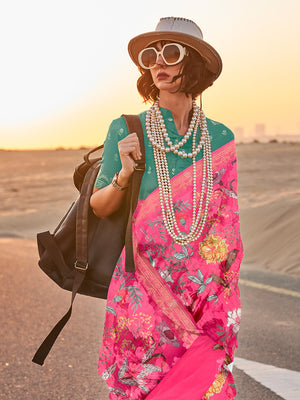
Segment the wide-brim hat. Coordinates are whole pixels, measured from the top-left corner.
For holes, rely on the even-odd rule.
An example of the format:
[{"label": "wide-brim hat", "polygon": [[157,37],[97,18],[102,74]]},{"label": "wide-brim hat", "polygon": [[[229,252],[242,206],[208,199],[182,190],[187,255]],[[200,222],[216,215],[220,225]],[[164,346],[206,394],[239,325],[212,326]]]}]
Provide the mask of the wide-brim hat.
[{"label": "wide-brim hat", "polygon": [[130,56],[136,65],[139,65],[138,60],[138,55],[140,51],[150,45],[150,44],[160,40],[165,40],[177,42],[189,46],[198,52],[205,61],[205,67],[215,75],[214,80],[219,76],[222,70],[222,61],[220,56],[216,50],[209,44],[203,40],[203,35],[201,30],[196,23],[186,18],[170,17],[165,18],[161,18],[154,31],[141,34],[131,39],[128,45],[128,51]]}]

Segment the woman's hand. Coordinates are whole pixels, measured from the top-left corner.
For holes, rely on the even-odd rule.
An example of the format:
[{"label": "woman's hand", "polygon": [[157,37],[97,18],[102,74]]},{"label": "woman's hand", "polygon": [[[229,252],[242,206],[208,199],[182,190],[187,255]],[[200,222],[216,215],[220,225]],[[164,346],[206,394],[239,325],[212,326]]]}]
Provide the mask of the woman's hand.
[{"label": "woman's hand", "polygon": [[[117,184],[123,187],[127,186],[134,170],[135,161],[141,159],[142,155],[140,149],[139,141],[136,133],[132,133],[127,136],[118,143],[118,148],[122,165],[122,168],[118,175]],[[111,185],[108,185],[101,189],[94,188],[94,190],[90,200],[90,204],[95,214],[100,218],[104,218],[110,215],[119,209],[125,197],[126,190],[118,190]]]},{"label": "woman's hand", "polygon": [[140,150],[140,146],[137,134],[133,133],[126,136],[125,138],[118,142],[118,148],[121,161],[122,165],[122,169],[119,173],[118,179],[118,183],[120,186],[124,186],[128,183],[130,178],[134,171],[135,160],[140,160],[142,155]]}]

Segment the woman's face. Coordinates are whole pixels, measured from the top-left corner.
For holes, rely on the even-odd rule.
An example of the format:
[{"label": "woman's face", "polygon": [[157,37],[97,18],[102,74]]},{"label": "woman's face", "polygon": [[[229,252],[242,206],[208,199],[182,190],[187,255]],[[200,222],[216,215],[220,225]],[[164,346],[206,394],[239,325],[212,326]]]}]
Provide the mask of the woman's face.
[{"label": "woman's face", "polygon": [[[158,88],[160,92],[163,91],[174,92],[179,89],[182,77],[177,79],[177,80],[173,82],[173,78],[179,74],[182,66],[182,61],[175,65],[166,65],[160,54],[154,67],[150,69],[151,74],[154,84]],[[161,42],[158,42],[151,46],[156,48],[159,52],[163,46]],[[169,42],[163,42],[164,44]]]}]

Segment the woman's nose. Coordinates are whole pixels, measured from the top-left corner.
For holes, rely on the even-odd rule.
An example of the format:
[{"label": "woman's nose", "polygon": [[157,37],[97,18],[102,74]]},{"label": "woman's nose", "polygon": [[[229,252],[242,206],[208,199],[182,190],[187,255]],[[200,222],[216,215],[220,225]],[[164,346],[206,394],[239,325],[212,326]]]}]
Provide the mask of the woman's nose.
[{"label": "woman's nose", "polygon": [[164,66],[166,65],[160,53],[157,58],[156,63],[157,65]]}]

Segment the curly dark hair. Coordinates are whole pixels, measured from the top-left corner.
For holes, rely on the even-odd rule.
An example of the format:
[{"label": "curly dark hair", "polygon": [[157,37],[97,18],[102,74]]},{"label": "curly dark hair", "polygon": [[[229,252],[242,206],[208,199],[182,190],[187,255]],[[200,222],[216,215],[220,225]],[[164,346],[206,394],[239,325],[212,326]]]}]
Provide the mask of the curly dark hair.
[{"label": "curly dark hair", "polygon": [[[184,45],[187,49],[187,54],[183,59],[181,68],[179,74],[173,78],[173,82],[182,77],[180,87],[176,92],[184,92],[187,96],[191,95],[193,99],[200,95],[205,89],[212,85],[215,78],[215,74],[208,70],[205,65],[205,61],[198,52],[191,48]],[[137,82],[137,88],[145,103],[149,101],[153,102],[157,100],[159,96],[159,91],[153,82],[150,70],[139,67],[139,70],[141,74]],[[165,41],[160,41],[163,47]]]}]

